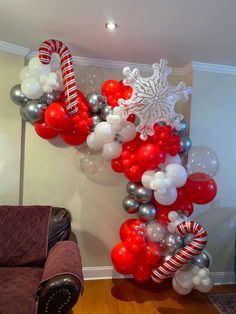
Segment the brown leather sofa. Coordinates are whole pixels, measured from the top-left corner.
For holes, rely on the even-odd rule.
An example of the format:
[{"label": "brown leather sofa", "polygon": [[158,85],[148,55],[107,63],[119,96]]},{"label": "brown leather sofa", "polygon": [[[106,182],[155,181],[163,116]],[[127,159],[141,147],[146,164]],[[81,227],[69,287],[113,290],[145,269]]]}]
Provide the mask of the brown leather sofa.
[{"label": "brown leather sofa", "polygon": [[[68,313],[70,309],[74,306],[83,290],[83,281],[81,261],[78,245],[71,241],[68,241],[71,233],[71,217],[69,213],[66,209],[57,207],[52,207],[49,214],[48,234],[46,238],[48,240],[47,247],[46,261],[41,265],[37,265],[26,264],[21,267],[18,265],[7,265],[4,259],[0,267],[0,314],[32,314],[37,312],[37,314],[63,314]],[[33,282],[27,292],[21,293],[15,292],[10,289],[18,289],[22,286],[22,291],[32,278],[32,275],[27,277],[28,273],[37,272],[37,278],[33,278]],[[16,206],[12,206],[7,209],[3,206],[0,206],[0,219],[3,220],[3,213],[1,217],[2,208],[11,216],[12,210],[15,210]],[[4,221],[0,222],[0,240],[1,238],[1,231],[4,227]],[[31,301],[30,306],[25,307],[24,303],[26,299]],[[14,276],[8,276],[7,272],[14,272]],[[3,230],[4,236],[9,230]],[[1,246],[0,248],[0,261],[1,259]],[[19,279],[17,282],[17,274],[19,274]],[[14,221],[15,226],[18,223]]]},{"label": "brown leather sofa", "polygon": [[[63,313],[67,313],[76,303],[81,293],[81,284],[79,280],[73,275],[66,274],[64,275],[59,275],[53,278],[46,283],[42,288],[39,296],[38,305],[38,314],[48,313],[49,314]],[[57,242],[61,241],[68,240],[70,236],[71,232],[71,215],[66,209],[58,207],[53,207],[52,209],[50,222],[49,226],[48,247],[50,250]],[[63,311],[60,309],[63,304]]]}]

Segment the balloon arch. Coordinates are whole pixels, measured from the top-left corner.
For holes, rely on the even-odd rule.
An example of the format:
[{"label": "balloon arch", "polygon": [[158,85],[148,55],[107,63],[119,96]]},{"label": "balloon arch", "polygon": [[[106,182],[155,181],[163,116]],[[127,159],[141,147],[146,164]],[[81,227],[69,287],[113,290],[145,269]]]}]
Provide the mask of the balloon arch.
[{"label": "balloon arch", "polygon": [[[103,83],[101,93],[90,93],[85,97],[76,87],[72,58],[68,48],[60,41],[51,39],[43,42],[39,49],[39,57],[33,57],[20,73],[21,83],[12,88],[10,94],[12,101],[20,106],[20,112],[22,119],[34,125],[36,134],[47,141],[59,136],[68,145],[80,145],[85,142],[90,150],[99,151],[104,159],[110,161],[113,171],[123,174],[129,181],[126,188],[128,194],[123,201],[123,209],[131,215],[136,214],[137,218],[128,219],[120,227],[120,242],[113,247],[111,257],[115,269],[122,274],[131,275],[138,281],[145,281],[151,278],[158,283],[171,276],[173,287],[180,295],[188,294],[193,289],[206,293],[213,287],[213,281],[209,268],[212,262],[209,252],[204,249],[207,243],[207,233],[201,225],[189,219],[194,209],[193,204],[206,204],[213,200],[217,192],[217,187],[213,178],[218,171],[218,160],[216,154],[210,148],[203,146],[191,146],[191,140],[187,137],[188,126],[182,115],[175,112],[176,101],[187,101],[192,89],[181,82],[175,87],[168,82],[168,77],[171,72],[166,60],[162,59],[153,65],[153,74],[145,79],[136,68],[132,70],[128,67],[123,68],[124,79],[122,81],[108,80]],[[60,68],[57,63],[50,62],[53,52],[60,55]]]}]

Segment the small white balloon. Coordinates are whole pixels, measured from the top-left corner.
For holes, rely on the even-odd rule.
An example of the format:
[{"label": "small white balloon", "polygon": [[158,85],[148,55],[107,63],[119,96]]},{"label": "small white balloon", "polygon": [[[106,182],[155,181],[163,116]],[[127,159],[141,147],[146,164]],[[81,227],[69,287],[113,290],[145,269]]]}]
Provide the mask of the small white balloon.
[{"label": "small white balloon", "polygon": [[153,180],[155,172],[156,171],[145,171],[142,176],[141,181],[144,187],[151,190],[151,189],[150,185]]},{"label": "small white balloon", "polygon": [[197,289],[197,290],[203,293],[207,293],[213,288],[213,284],[214,285],[212,276],[210,276],[209,279],[208,284],[206,285],[203,284],[203,282],[195,288]]},{"label": "small white balloon", "polygon": [[51,72],[51,68],[50,64],[42,64],[38,57],[33,57],[29,62],[28,69],[31,76],[39,77],[39,76],[43,74],[47,75]]},{"label": "small white balloon", "polygon": [[115,133],[110,124],[104,121],[96,125],[94,132],[95,132],[96,136],[97,139],[103,141],[104,143],[108,143],[113,141],[114,139]]},{"label": "small white balloon", "polygon": [[165,161],[164,166],[166,166],[170,164],[181,164],[181,159],[179,155],[178,154],[174,156],[172,156],[168,154],[167,153]]},{"label": "small white balloon", "polygon": [[196,287],[197,286],[201,284],[201,278],[197,275],[198,276],[194,276],[193,279],[193,283]]},{"label": "small white balloon", "polygon": [[38,79],[32,76],[25,78],[21,83],[21,89],[25,96],[31,99],[36,99],[40,98],[43,94],[44,93],[38,80]]},{"label": "small white balloon", "polygon": [[89,134],[86,140],[88,147],[95,151],[98,150],[102,149],[103,145],[103,143],[99,138],[98,140],[95,136],[95,133],[93,132],[90,134]]},{"label": "small white balloon", "polygon": [[187,173],[184,167],[178,164],[168,164],[166,168],[166,177],[170,179],[171,183],[172,186],[178,188],[184,186],[187,180]]},{"label": "small white balloon", "polygon": [[191,270],[184,271],[178,270],[175,274],[175,279],[177,284],[184,289],[192,289],[193,287],[193,275],[191,271]]},{"label": "small white balloon", "polygon": [[198,275],[201,279],[208,277],[210,273],[209,269],[205,268],[203,268],[199,270]]},{"label": "small white balloon", "polygon": [[26,66],[22,68],[20,72],[20,79],[21,81],[30,76],[28,69],[28,66]]},{"label": "small white balloon", "polygon": [[130,141],[134,139],[136,135],[136,128],[134,124],[130,122],[127,122],[127,126],[124,127],[119,133],[122,139],[122,142],[126,142]]},{"label": "small white balloon", "polygon": [[168,214],[168,219],[172,222],[174,222],[179,219],[179,214],[175,211],[170,211]]},{"label": "small white balloon", "polygon": [[175,291],[181,295],[186,295],[190,293],[192,289],[184,289],[178,285],[174,277],[172,280],[172,285]]},{"label": "small white balloon", "polygon": [[107,143],[103,145],[103,150],[102,155],[105,160],[111,160],[115,158],[117,158],[121,155],[122,151],[122,145],[120,143],[116,142],[110,142],[112,143]]},{"label": "small white balloon", "polygon": [[156,191],[154,191],[154,196],[157,202],[163,205],[170,205],[174,203],[176,201],[177,197],[177,192],[176,188],[172,187],[168,189],[167,190],[166,194],[161,194]]}]

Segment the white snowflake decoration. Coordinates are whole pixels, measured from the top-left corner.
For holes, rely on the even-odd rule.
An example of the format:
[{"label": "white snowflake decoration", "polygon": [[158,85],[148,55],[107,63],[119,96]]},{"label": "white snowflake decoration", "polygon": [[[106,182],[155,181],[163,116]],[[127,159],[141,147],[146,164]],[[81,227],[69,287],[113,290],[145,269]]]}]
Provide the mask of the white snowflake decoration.
[{"label": "white snowflake decoration", "polygon": [[162,58],[159,64],[157,63],[152,65],[154,71],[153,75],[147,78],[142,77],[138,69],[136,68],[132,70],[128,67],[124,67],[123,72],[125,78],[122,82],[126,85],[131,86],[133,90],[131,98],[127,100],[121,99],[119,101],[119,106],[117,109],[117,113],[127,118],[130,114],[134,114],[139,117],[140,123],[136,128],[137,132],[141,133],[141,139],[146,140],[148,136],[152,136],[154,133],[153,127],[157,122],[162,121],[170,125],[177,130],[181,129],[180,121],[183,119],[183,115],[176,113],[174,109],[176,102],[180,100],[186,101],[188,100],[188,96],[192,91],[192,87],[186,87],[184,82],[180,82],[177,87],[170,85],[167,79],[172,70],[167,66],[168,62]]}]

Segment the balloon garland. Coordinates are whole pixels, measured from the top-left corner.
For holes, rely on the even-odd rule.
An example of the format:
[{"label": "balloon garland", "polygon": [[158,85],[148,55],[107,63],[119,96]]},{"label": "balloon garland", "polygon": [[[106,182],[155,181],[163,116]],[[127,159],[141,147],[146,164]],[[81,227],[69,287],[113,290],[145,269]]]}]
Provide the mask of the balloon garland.
[{"label": "balloon garland", "polygon": [[[209,269],[212,260],[210,254],[204,249],[207,243],[207,234],[203,227],[193,221],[186,221],[192,214],[194,209],[193,204],[206,204],[213,200],[217,192],[217,185],[213,178],[218,170],[218,158],[210,148],[202,146],[191,147],[191,141],[187,135],[187,124],[183,116],[175,112],[174,106],[178,100],[187,101],[192,89],[181,82],[176,87],[167,82],[171,69],[167,67],[167,61],[163,59],[153,65],[153,75],[143,78],[138,69],[124,68],[123,73],[125,77],[122,81],[108,80],[103,83],[100,93],[91,93],[85,97],[76,87],[72,58],[69,49],[60,41],[52,39],[44,41],[39,49],[39,57],[33,57],[20,73],[21,83],[11,89],[10,96],[13,102],[20,106],[20,112],[22,119],[33,124],[37,134],[44,139],[49,140],[59,136],[66,144],[75,146],[86,142],[89,150],[100,152],[102,157],[111,163],[113,171],[124,174],[129,181],[126,187],[127,194],[122,203],[124,210],[131,215],[137,214],[138,218],[126,220],[120,227],[120,242],[113,247],[111,257],[114,268],[122,274],[131,275],[138,281],[144,281],[151,278],[156,282],[160,282],[169,277],[173,277],[172,282],[173,288],[179,293],[185,295],[196,289],[205,293],[213,287],[213,281]],[[55,61],[51,59],[54,52],[60,55],[61,70]]]}]

